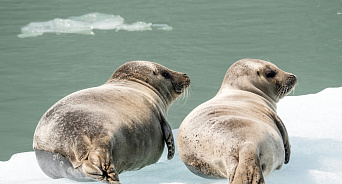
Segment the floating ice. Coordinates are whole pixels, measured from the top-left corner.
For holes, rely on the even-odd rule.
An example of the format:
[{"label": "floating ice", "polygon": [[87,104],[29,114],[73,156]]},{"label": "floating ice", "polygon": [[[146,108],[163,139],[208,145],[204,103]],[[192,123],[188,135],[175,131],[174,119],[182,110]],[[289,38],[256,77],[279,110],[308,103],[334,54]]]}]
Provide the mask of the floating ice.
[{"label": "floating ice", "polygon": [[[282,119],[286,126],[290,137],[291,147],[291,158],[289,164],[285,165],[279,170],[274,171],[271,175],[266,178],[266,184],[332,184],[341,183],[342,175],[342,125],[341,121],[342,113],[342,87],[338,88],[330,88],[316,94],[300,96],[289,96],[280,101],[278,105],[278,114]],[[125,172],[119,175],[122,184],[148,183],[151,184],[228,184],[226,179],[218,180],[204,179],[193,174],[187,169],[181,161],[178,154],[171,160],[166,159],[167,152],[164,152],[158,163],[145,167],[142,170]],[[35,158],[34,152],[27,152],[13,155],[10,161],[0,162],[0,184],[17,184],[21,183],[30,184],[43,184],[47,183],[56,184],[72,184],[79,183],[66,179],[49,179],[40,169]],[[102,182],[87,182],[87,184],[98,184]],[[172,130],[176,139],[177,134],[177,130]]]},{"label": "floating ice", "polygon": [[155,27],[160,30],[162,30],[171,31],[173,28],[166,24],[153,24],[150,26]]},{"label": "floating ice", "polygon": [[62,19],[58,18],[48,21],[44,22],[34,22],[30,23],[21,29],[22,33],[17,36],[20,38],[35,37],[43,35],[45,33],[72,33],[83,34],[94,35],[93,29],[104,30],[113,30],[117,31],[121,30],[130,31],[139,31],[152,30],[152,26],[159,30],[164,30],[169,31],[173,28],[166,24],[155,24],[143,22],[139,21],[131,24],[124,23],[124,19],[119,15],[113,15],[98,13],[91,13],[76,17],[70,17],[66,19]]}]

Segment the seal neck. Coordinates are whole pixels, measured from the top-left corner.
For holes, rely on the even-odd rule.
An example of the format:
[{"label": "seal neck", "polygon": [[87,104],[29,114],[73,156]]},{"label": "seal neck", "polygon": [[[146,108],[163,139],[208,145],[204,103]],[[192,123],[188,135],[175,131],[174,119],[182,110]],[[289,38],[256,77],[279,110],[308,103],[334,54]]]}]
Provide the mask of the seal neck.
[{"label": "seal neck", "polygon": [[277,109],[276,101],[272,98],[260,90],[261,89],[255,88],[246,90],[231,86],[227,86],[222,88],[221,88],[217,94],[218,95],[228,93],[231,91],[243,91],[247,93],[250,93],[256,95],[262,99],[267,106],[271,108],[275,113]]},{"label": "seal neck", "polygon": [[[157,95],[159,97],[157,98],[153,98],[153,100],[159,100],[162,102],[157,104],[163,104],[158,108],[162,108],[160,110],[162,111],[165,116],[167,116],[167,113],[170,106],[172,102],[171,103],[165,98],[163,96],[160,92],[151,85],[141,80],[133,78],[129,79],[125,79],[125,81],[132,83],[137,84],[143,88],[147,89],[150,91],[148,92],[152,97]],[[109,84],[118,80],[110,80],[112,81],[108,81],[107,84]],[[132,87],[136,89],[136,87],[132,86]]]},{"label": "seal neck", "polygon": [[263,98],[263,99],[268,106],[275,112],[276,112],[277,108],[276,102],[277,103],[272,97],[266,94],[261,90],[258,88],[256,88],[252,91],[251,92],[253,93]]}]

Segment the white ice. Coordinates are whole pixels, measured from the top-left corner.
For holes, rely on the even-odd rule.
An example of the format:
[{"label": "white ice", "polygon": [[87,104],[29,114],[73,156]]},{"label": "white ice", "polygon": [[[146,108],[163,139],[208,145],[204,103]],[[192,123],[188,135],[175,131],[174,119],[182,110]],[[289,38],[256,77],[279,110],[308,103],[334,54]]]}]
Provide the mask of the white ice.
[{"label": "white ice", "polygon": [[[338,88],[329,88],[319,93],[300,96],[289,96],[280,101],[278,105],[278,114],[282,119],[286,126],[290,137],[292,152],[289,164],[285,165],[279,170],[274,171],[266,180],[266,184],[333,184],[342,183],[342,87]],[[227,184],[227,180],[210,180],[199,177],[191,173],[180,160],[178,155],[176,154],[174,159],[167,161],[165,151],[158,163],[148,166],[140,170],[125,172],[119,175],[121,183],[126,184],[146,183],[153,184]],[[50,179],[41,171],[37,163],[33,152],[14,154],[9,161],[0,162],[0,183],[4,183],[8,184],[12,183],[39,184],[49,183],[54,184],[72,184],[79,183],[66,179]],[[175,138],[178,130],[174,130]],[[88,182],[90,184],[101,182]]]},{"label": "white ice", "polygon": [[70,17],[66,19],[57,18],[44,22],[32,22],[25,26],[21,30],[21,34],[18,35],[19,38],[35,37],[43,35],[45,33],[58,33],[56,34],[65,33],[72,33],[83,34],[94,35],[93,29],[102,30],[113,30],[117,31],[121,30],[130,31],[139,31],[152,30],[152,27],[156,28],[156,29],[169,31],[173,28],[165,24],[155,24],[143,22],[139,21],[131,24],[126,24],[123,18],[119,15],[114,15],[99,13],[91,13],[76,17]]}]

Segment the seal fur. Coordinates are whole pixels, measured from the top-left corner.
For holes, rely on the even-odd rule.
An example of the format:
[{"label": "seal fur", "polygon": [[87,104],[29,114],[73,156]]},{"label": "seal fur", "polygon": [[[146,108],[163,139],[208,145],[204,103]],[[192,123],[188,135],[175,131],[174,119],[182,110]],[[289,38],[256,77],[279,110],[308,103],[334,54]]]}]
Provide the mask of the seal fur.
[{"label": "seal fur", "polygon": [[216,96],[195,108],[184,120],[180,126],[177,138],[177,144],[180,157],[190,171],[200,176],[210,178],[227,178],[230,184],[239,184],[243,183],[254,184],[259,184],[264,183],[264,178],[275,169],[280,169],[283,163],[288,163],[290,158],[290,144],[285,126],[276,113],[276,103],[293,89],[297,82],[295,75],[283,71],[270,62],[254,59],[244,59],[236,62],[229,68],[225,76],[220,89]]},{"label": "seal fur", "polygon": [[166,120],[167,112],[173,101],[177,99],[190,84],[190,80],[185,74],[173,71],[156,63],[144,61],[134,61],[126,63],[117,69],[107,82],[103,85],[78,91],[65,97],[52,106],[43,116],[39,122],[35,131],[33,144],[38,162],[42,170],[49,176],[55,178],[66,177],[75,180],[98,180],[109,183],[119,183],[118,174],[126,170],[139,169],[147,165],[157,162],[163,151],[165,141],[168,148],[168,160],[174,156],[174,142],[171,128]]}]

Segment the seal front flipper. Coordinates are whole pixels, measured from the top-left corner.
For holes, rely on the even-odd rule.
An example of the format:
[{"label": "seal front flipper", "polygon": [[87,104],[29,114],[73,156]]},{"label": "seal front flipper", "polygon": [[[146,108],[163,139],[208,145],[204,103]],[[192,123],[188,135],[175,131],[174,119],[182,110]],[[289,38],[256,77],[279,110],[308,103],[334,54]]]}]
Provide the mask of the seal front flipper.
[{"label": "seal front flipper", "polygon": [[161,126],[164,139],[165,142],[167,146],[168,150],[168,154],[167,156],[168,160],[172,159],[175,153],[175,148],[173,135],[172,130],[170,126],[164,117],[164,116],[161,115]]},{"label": "seal front flipper", "polygon": [[286,129],[285,126],[280,118],[276,115],[275,118],[276,122],[275,122],[277,127],[281,134],[283,141],[285,152],[285,159],[284,163],[287,164],[289,162],[290,158],[291,151],[290,148],[290,144],[288,134]]}]

